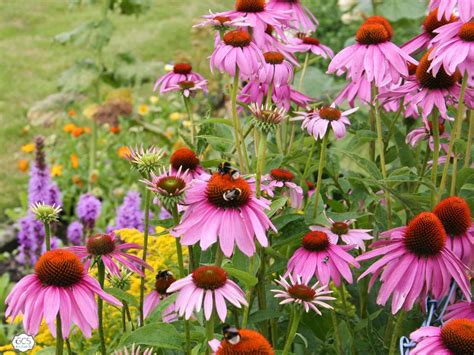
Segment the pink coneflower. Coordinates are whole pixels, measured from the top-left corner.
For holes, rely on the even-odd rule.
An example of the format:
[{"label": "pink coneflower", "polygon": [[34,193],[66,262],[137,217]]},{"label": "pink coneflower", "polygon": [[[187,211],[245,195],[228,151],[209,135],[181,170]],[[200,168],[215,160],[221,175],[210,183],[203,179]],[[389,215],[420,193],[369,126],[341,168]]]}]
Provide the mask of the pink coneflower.
[{"label": "pink coneflower", "polygon": [[359,280],[369,274],[373,274],[369,284],[370,288],[378,277],[382,283],[377,299],[377,304],[384,305],[392,294],[392,313],[394,314],[401,309],[410,310],[416,301],[422,301],[429,295],[436,299],[443,297],[449,290],[452,278],[457,283],[466,298],[470,300],[471,295],[469,282],[467,276],[467,268],[446,246],[446,235],[442,223],[435,214],[428,212],[418,214],[406,227],[399,227],[380,234],[386,239],[375,242],[370,246],[375,249],[358,256],[357,261],[362,261],[381,256],[383,257],[373,264],[361,275]]},{"label": "pink coneflower", "polygon": [[112,232],[108,234],[93,234],[87,241],[86,246],[72,246],[67,249],[74,253],[81,259],[93,259],[100,258],[109,272],[114,275],[120,277],[121,273],[120,268],[118,264],[122,265],[131,271],[143,276],[142,267],[152,271],[154,271],[152,267],[141,259],[133,255],[126,252],[127,249],[141,249],[140,245],[133,243],[122,243],[117,240],[115,233]]},{"label": "pink coneflower", "polygon": [[441,27],[434,31],[437,35],[431,42],[433,49],[429,56],[429,60],[432,61],[429,69],[436,78],[442,66],[447,74],[453,75],[459,70],[461,74],[467,73],[471,78],[474,74],[474,22],[463,23],[459,21]]},{"label": "pink coneflower", "polygon": [[[406,143],[413,147],[417,146],[420,142],[429,140],[429,146],[431,150],[434,150],[434,140],[433,135],[432,122],[425,119],[423,119],[423,127],[416,128],[408,133],[406,137]],[[449,133],[445,131],[445,126],[443,122],[439,121],[438,126],[439,124],[439,130],[440,138],[449,138]],[[439,146],[447,152],[448,150],[448,144],[442,144]]]},{"label": "pink coneflower", "polygon": [[277,188],[281,189],[285,187],[288,189],[288,193],[290,198],[290,206],[297,209],[301,208],[303,199],[303,190],[300,186],[293,182],[295,177],[293,173],[288,170],[279,168],[280,169],[272,169],[269,175],[264,177],[266,184],[262,185],[262,189],[264,189],[270,197],[274,197],[274,190]]},{"label": "pink coneflower", "polygon": [[311,309],[321,316],[322,314],[318,307],[329,309],[333,309],[334,308],[324,301],[328,301],[335,300],[335,297],[327,296],[333,292],[328,290],[326,285],[319,287],[319,281],[312,286],[308,286],[309,279],[306,280],[299,275],[293,275],[289,274],[289,283],[284,277],[280,276],[280,279],[274,281],[284,289],[273,289],[272,292],[275,292],[275,298],[280,298],[284,299],[279,304],[284,304],[295,303],[303,306],[306,312],[307,312]]},{"label": "pink coneflower", "polygon": [[[441,67],[435,78],[429,70],[431,62],[428,58],[431,52],[427,52],[422,58],[416,70],[416,75],[406,79],[404,84],[385,93],[379,95],[380,100],[393,101],[400,101],[402,98],[404,107],[410,107],[414,106],[422,109],[422,117],[427,119],[436,106],[442,118],[447,119],[451,119],[447,114],[447,104],[454,104],[458,101],[462,87],[459,83],[461,76],[458,71],[452,75],[448,75]],[[474,96],[474,92],[469,87],[466,91],[467,103],[472,102]]]},{"label": "pink coneflower", "polygon": [[439,328],[431,326],[423,327],[410,334],[410,339],[416,342],[417,344],[414,349],[410,350],[410,355],[414,355],[437,354],[441,355],[462,354],[474,354],[474,321],[467,319],[454,319],[449,321]]},{"label": "pink coneflower", "polygon": [[295,66],[299,66],[298,60],[288,48],[286,43],[282,43],[278,37],[274,35],[275,30],[273,26],[268,25],[265,31],[264,38],[264,43],[261,45],[259,45],[263,52],[269,52],[274,51],[282,53],[289,62]]},{"label": "pink coneflower", "polygon": [[474,227],[469,206],[464,199],[460,197],[452,196],[443,200],[436,205],[433,212],[440,220],[449,238],[447,238],[447,247],[460,259],[468,266],[472,266],[474,263]]},{"label": "pink coneflower", "polygon": [[181,92],[183,96],[187,98],[191,96],[194,97],[198,91],[202,91],[206,93],[208,92],[207,84],[206,80],[197,81],[189,80],[181,81],[175,84],[170,84],[167,88],[162,91],[162,93],[173,92]]},{"label": "pink coneflower", "polygon": [[290,119],[292,121],[303,120],[301,128],[307,130],[310,135],[313,135],[315,139],[321,139],[329,132],[329,128],[331,128],[336,138],[340,139],[344,137],[346,133],[346,126],[350,126],[350,122],[348,116],[358,110],[358,107],[351,109],[342,112],[336,108],[335,103],[330,106],[324,106],[319,109],[311,110],[304,112],[300,112],[299,115]]},{"label": "pink coneflower", "polygon": [[[158,272],[156,276],[155,287],[145,298],[143,308],[144,316],[145,318],[153,312],[160,303],[163,300],[169,296],[167,290],[176,280],[171,272],[163,270]],[[163,309],[162,318],[164,322],[171,322],[176,320],[175,307],[174,302],[164,310]]]},{"label": "pink coneflower", "polygon": [[463,22],[469,22],[474,15],[474,6],[471,0],[431,0],[429,5],[429,9],[432,10],[438,8],[438,14],[437,16],[439,21],[443,16],[448,19],[454,11],[457,6],[460,17]]},{"label": "pink coneflower", "polygon": [[261,83],[272,84],[276,87],[279,87],[283,85],[288,85],[293,79],[293,68],[291,64],[287,61],[282,53],[272,51],[270,52],[265,52],[263,55],[265,60],[264,62],[258,71],[257,75],[258,79]]},{"label": "pink coneflower", "polygon": [[[272,89],[272,99],[277,107],[282,108],[288,111],[290,108],[292,103],[300,107],[305,107],[315,100],[294,89],[289,85],[283,85]],[[258,81],[252,80],[247,83],[243,88],[238,98],[238,100],[247,104],[255,103],[259,106],[262,105],[268,93],[269,85],[260,83]]]},{"label": "pink coneflower", "polygon": [[205,250],[219,240],[219,245],[225,256],[231,256],[235,245],[245,254],[249,256],[253,255],[256,249],[254,240],[254,236],[264,248],[269,244],[265,232],[270,228],[277,231],[263,210],[270,208],[268,200],[256,198],[248,182],[241,177],[234,178],[229,174],[215,173],[206,180],[196,179],[186,194],[186,202],[187,208],[178,226],[174,228],[173,234],[181,237],[181,244],[186,245],[193,245],[200,241],[200,247]]},{"label": "pink coneflower", "polygon": [[303,236],[302,246],[296,250],[288,262],[288,269],[286,274],[297,274],[302,276],[306,280],[314,276],[320,281],[322,285],[327,285],[332,278],[335,285],[339,286],[341,282],[341,276],[349,283],[353,282],[352,273],[350,269],[350,265],[357,267],[360,266],[353,256],[345,251],[350,250],[353,246],[337,246],[324,231],[310,231]]},{"label": "pink coneflower", "polygon": [[157,80],[152,90],[155,91],[160,87],[160,93],[165,93],[170,87],[175,86],[180,82],[186,81],[201,82],[205,80],[201,75],[192,71],[192,66],[187,63],[178,63],[173,66],[173,71],[166,74]]},{"label": "pink coneflower", "polygon": [[351,228],[351,224],[355,222],[354,220],[335,221],[328,217],[326,217],[329,223],[330,223],[330,227],[312,226],[309,228],[314,231],[321,231],[326,233],[332,243],[337,244],[340,237],[345,244],[354,246],[364,251],[365,251],[365,246],[364,241],[374,239],[368,232],[372,231],[369,229],[355,229]]},{"label": "pink coneflower", "polygon": [[451,305],[447,306],[447,310],[443,318],[444,322],[445,321],[452,319],[464,318],[469,319],[474,321],[474,302],[462,301],[459,302]]},{"label": "pink coneflower", "polygon": [[265,60],[261,51],[256,44],[252,42],[252,36],[246,32],[238,30],[234,30],[226,33],[223,38],[216,47],[210,58],[211,71],[215,68],[221,71],[226,71],[231,77],[235,76],[237,67],[238,68],[242,79],[247,79],[253,76],[258,70],[260,66]]},{"label": "pink coneflower", "polygon": [[167,290],[168,293],[179,292],[175,304],[180,317],[184,315],[185,319],[189,319],[194,311],[199,312],[203,307],[205,319],[209,321],[215,308],[220,319],[223,323],[227,315],[227,310],[226,301],[240,309],[242,305],[247,307],[247,303],[244,293],[238,285],[227,277],[227,273],[222,268],[215,266],[200,266],[189,275],[173,283]]},{"label": "pink coneflower", "polygon": [[449,23],[453,22],[458,19],[453,15],[448,19],[444,18],[438,19],[438,9],[434,9],[427,15],[422,25],[423,33],[415,37],[400,47],[408,54],[418,53],[423,50],[427,49],[431,41],[436,35],[435,30]]},{"label": "pink coneflower", "polygon": [[326,59],[334,56],[332,49],[324,45],[322,45],[319,39],[313,37],[307,36],[303,33],[298,33],[297,36],[289,40],[289,44],[285,46],[289,50],[294,53],[306,53],[310,52],[315,55],[320,56]]},{"label": "pink coneflower", "polygon": [[267,8],[276,10],[282,12],[286,12],[290,14],[291,18],[289,22],[293,27],[298,28],[305,32],[314,32],[319,23],[315,16],[311,12],[309,9],[302,5],[300,0],[270,0],[267,4]]},{"label": "pink coneflower", "polygon": [[408,71],[406,63],[418,64],[416,61],[390,41],[393,35],[393,30],[389,22],[384,17],[370,17],[366,21],[358,30],[356,36],[357,43],[344,49],[335,56],[331,62],[328,69],[328,73],[335,73],[340,76],[346,71],[348,78],[354,81],[358,81],[363,75],[370,82],[374,82],[377,87],[381,87],[386,86],[390,82],[394,84],[398,83],[402,77],[408,77]]},{"label": "pink coneflower", "polygon": [[252,28],[252,33],[254,40],[260,47],[264,42],[264,34],[267,27],[269,25],[273,26],[280,36],[285,37],[282,28],[287,24],[290,19],[290,13],[287,11],[282,11],[270,8],[266,4],[266,0],[236,0],[235,5],[235,10],[227,11],[215,14],[215,15],[227,17],[231,18],[236,26],[247,26]]},{"label": "pink coneflower", "polygon": [[98,328],[97,303],[95,297],[97,295],[112,305],[121,306],[121,302],[114,297],[104,292],[97,281],[89,275],[77,256],[66,250],[58,249],[47,252],[41,256],[35,266],[35,273],[24,277],[15,285],[5,301],[8,306],[5,315],[13,321],[18,315],[23,314],[23,325],[26,332],[33,336],[37,334],[42,320],[45,320],[53,336],[56,336],[56,317],[59,313],[61,318],[62,336],[68,338],[72,324],[77,325],[85,337],[90,337],[92,329]]},{"label": "pink coneflower", "polygon": [[171,155],[170,159],[170,163],[174,173],[181,169],[182,172],[186,171],[193,179],[198,177],[206,171],[200,166],[200,161],[195,152],[188,148],[183,147],[178,149]]}]

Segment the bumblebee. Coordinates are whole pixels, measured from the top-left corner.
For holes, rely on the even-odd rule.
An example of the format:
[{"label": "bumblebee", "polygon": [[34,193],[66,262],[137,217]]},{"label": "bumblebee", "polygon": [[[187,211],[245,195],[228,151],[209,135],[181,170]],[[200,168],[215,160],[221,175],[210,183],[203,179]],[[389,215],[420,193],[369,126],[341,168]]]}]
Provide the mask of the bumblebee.
[{"label": "bumblebee", "polygon": [[174,276],[173,273],[168,270],[162,270],[158,272],[156,276],[156,279],[166,278],[168,277],[172,277]]},{"label": "bumblebee", "polygon": [[233,180],[235,180],[239,178],[240,176],[240,172],[236,169],[228,162],[221,162],[218,166],[218,172],[222,175],[226,175],[226,174],[230,175]]},{"label": "bumblebee", "polygon": [[224,339],[226,339],[230,344],[234,345],[239,343],[240,341],[240,334],[238,329],[237,328],[227,325],[223,327],[223,333]]},{"label": "bumblebee", "polygon": [[233,188],[229,190],[228,190],[223,193],[223,199],[226,201],[231,201],[237,199],[242,194],[241,189],[237,188]]}]

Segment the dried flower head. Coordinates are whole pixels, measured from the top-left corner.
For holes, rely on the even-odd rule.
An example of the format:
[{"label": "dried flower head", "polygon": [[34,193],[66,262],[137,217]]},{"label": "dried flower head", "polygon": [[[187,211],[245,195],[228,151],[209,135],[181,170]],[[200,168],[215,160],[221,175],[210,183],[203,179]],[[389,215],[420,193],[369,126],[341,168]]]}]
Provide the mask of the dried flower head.
[{"label": "dried flower head", "polygon": [[46,204],[43,202],[37,202],[31,206],[31,210],[34,214],[36,218],[46,224],[53,222],[58,220],[59,214],[62,210],[61,207],[54,205],[56,204],[50,205]]}]

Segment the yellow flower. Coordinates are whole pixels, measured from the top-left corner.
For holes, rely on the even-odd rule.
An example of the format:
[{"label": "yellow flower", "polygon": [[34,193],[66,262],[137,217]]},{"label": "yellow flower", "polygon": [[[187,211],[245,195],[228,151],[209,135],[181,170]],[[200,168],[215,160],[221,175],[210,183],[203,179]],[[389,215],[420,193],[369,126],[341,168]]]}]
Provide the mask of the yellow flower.
[{"label": "yellow flower", "polygon": [[157,96],[151,96],[149,99],[152,104],[154,104],[158,103],[159,99]]},{"label": "yellow flower", "polygon": [[171,139],[174,135],[174,130],[172,128],[168,128],[165,132],[165,136],[169,139]]},{"label": "yellow flower", "polygon": [[180,120],[183,116],[183,114],[179,112],[174,112],[170,114],[170,118],[173,122],[174,121]]},{"label": "yellow flower", "polygon": [[76,129],[76,125],[73,123],[67,123],[69,124],[64,125],[63,130],[64,132],[69,133],[70,133]]},{"label": "yellow flower", "polygon": [[142,105],[139,105],[138,109],[138,113],[143,116],[147,115],[149,112],[149,106],[145,104],[140,104]]},{"label": "yellow flower", "polygon": [[51,169],[51,176],[54,177],[61,176],[63,173],[63,165],[53,165]]},{"label": "yellow flower", "polygon": [[191,127],[191,121],[187,120],[183,121],[183,125],[186,129],[187,128]]},{"label": "yellow flower", "polygon": [[35,149],[35,145],[34,143],[30,143],[25,145],[24,144],[21,148],[21,151],[27,153],[32,153]]},{"label": "yellow flower", "polygon": [[106,101],[107,102],[124,101],[130,103],[132,103],[133,99],[132,91],[130,89],[124,88],[120,88],[111,91],[107,94]]},{"label": "yellow flower", "polygon": [[99,105],[95,104],[90,104],[92,105],[88,105],[83,111],[83,115],[87,118],[92,119],[94,115],[97,111],[99,107]]},{"label": "yellow flower", "polygon": [[170,64],[166,64],[164,67],[164,70],[168,72],[173,71],[174,67],[174,66]]},{"label": "yellow flower", "polygon": [[70,157],[71,165],[73,169],[77,169],[79,165],[79,160],[77,154],[73,153]]},{"label": "yellow flower", "polygon": [[125,158],[131,154],[130,148],[126,146],[122,146],[118,148],[117,152],[118,156],[125,159]]}]

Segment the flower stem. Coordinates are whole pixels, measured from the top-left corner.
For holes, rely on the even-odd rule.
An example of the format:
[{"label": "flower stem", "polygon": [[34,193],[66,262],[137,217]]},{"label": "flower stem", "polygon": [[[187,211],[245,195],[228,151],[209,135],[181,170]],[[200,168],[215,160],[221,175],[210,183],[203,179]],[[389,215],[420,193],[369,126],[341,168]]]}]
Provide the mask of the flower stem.
[{"label": "flower stem", "polygon": [[429,158],[430,152],[430,148],[429,141],[428,139],[426,149],[422,165],[419,176],[418,177],[418,181],[415,185],[413,192],[415,194],[417,193],[425,174],[426,169]]},{"label": "flower stem", "polygon": [[[206,337],[208,342],[212,340],[214,337],[214,312],[212,312],[209,320],[205,321]],[[211,353],[209,345],[206,350],[206,354],[210,354]]]},{"label": "flower stem", "polygon": [[[385,159],[385,154],[383,138],[382,133],[383,135],[382,128],[382,122],[378,105],[378,100],[376,99],[377,93],[377,88],[373,84],[373,90],[375,99],[373,103],[377,135],[377,141],[380,157],[380,164],[381,168],[382,176],[386,184],[388,184],[387,179],[387,173]],[[392,217],[390,193],[387,189],[384,189],[387,209],[387,225],[388,229],[391,229],[392,223]]]},{"label": "flower stem", "polygon": [[[248,287],[246,291],[246,299],[249,305],[244,307],[244,308],[242,320],[242,327],[240,328],[247,328],[248,320],[249,315],[251,306],[251,298],[253,290],[252,287]],[[255,255],[250,257],[249,262],[249,272],[253,275],[255,263]]]},{"label": "flower stem", "polygon": [[[106,351],[105,338],[103,324],[103,301],[101,297],[98,297],[98,311],[99,329],[100,347],[100,351],[102,355],[106,355]],[[104,263],[100,259],[97,264],[98,270],[98,280],[102,290],[104,288],[105,276],[105,268]]]},{"label": "flower stem", "polygon": [[237,152],[239,159],[240,169],[245,170],[245,164],[241,144],[240,123],[237,111],[237,94],[239,82],[239,69],[240,68],[236,67],[235,75],[233,79],[233,84],[231,94],[231,100],[232,114],[234,130],[234,134],[235,144]]},{"label": "flower stem", "polygon": [[71,346],[69,339],[65,339],[67,349],[68,355],[72,355],[72,351]]},{"label": "flower stem", "polygon": [[50,224],[48,223],[44,223],[45,235],[45,242],[46,250],[49,251],[51,250],[51,235]]},{"label": "flower stem", "polygon": [[[142,260],[146,263],[147,255],[148,244],[149,226],[149,215],[151,200],[151,192],[148,188],[145,191],[145,199],[144,234],[143,249]],[[139,327],[144,326],[144,297],[146,276],[145,273],[145,269],[143,266],[142,271],[144,275],[141,277],[140,284],[140,303],[139,307],[140,313],[140,322]]]},{"label": "flower stem", "polygon": [[217,245],[215,260],[215,265],[221,267],[223,261],[224,255],[220,247],[218,246]]},{"label": "flower stem", "polygon": [[397,352],[397,347],[402,326],[405,314],[403,310],[400,310],[398,315],[396,319],[395,327],[393,331],[390,345],[389,354],[390,355],[395,355]]},{"label": "flower stem", "polygon": [[188,116],[189,119],[191,123],[191,133],[190,140],[192,145],[195,146],[195,139],[196,131],[194,122],[194,118],[192,110],[190,98],[183,95],[183,98],[186,109]]},{"label": "flower stem", "polygon": [[56,355],[61,355],[63,354],[64,340],[62,334],[61,320],[59,312],[58,313],[56,317]]},{"label": "flower stem", "polygon": [[474,131],[474,115],[473,110],[469,110],[469,115],[468,113],[469,121],[468,136],[467,140],[465,156],[464,164],[464,168],[465,168],[469,167],[471,158],[471,150],[473,141]]},{"label": "flower stem", "polygon": [[302,87],[303,87],[304,79],[305,74],[307,69],[309,60],[309,56],[310,52],[308,52],[305,54],[305,58],[303,66],[301,73],[301,74],[298,86],[298,91],[301,91]]},{"label": "flower stem", "polygon": [[335,340],[336,353],[339,354],[343,354],[342,348],[342,344],[341,335],[339,331],[338,322],[336,312],[337,311],[333,310],[331,312],[331,317],[333,325],[334,330]]},{"label": "flower stem", "polygon": [[329,132],[326,132],[321,143],[320,151],[320,155],[318,171],[316,186],[315,193],[315,200],[313,214],[313,220],[316,219],[317,212],[318,208],[319,198],[321,188],[323,169],[324,171],[326,156],[326,151],[328,139]]},{"label": "flower stem", "polygon": [[431,175],[431,180],[433,187],[431,195],[432,203],[432,208],[436,205],[438,198],[436,190],[436,185],[438,173],[439,147],[440,149],[440,134],[439,129],[438,112],[434,109],[431,118],[433,134],[434,143],[433,158],[432,170]]},{"label": "flower stem", "polygon": [[261,193],[261,179],[265,163],[265,157],[267,141],[267,135],[263,132],[259,132],[260,137],[258,147],[257,163],[256,172],[256,197],[260,199]]},{"label": "flower stem", "polygon": [[463,77],[459,100],[457,113],[455,119],[454,126],[452,130],[448,148],[446,163],[444,165],[441,181],[438,190],[438,196],[441,198],[444,192],[446,186],[449,167],[449,163],[452,153],[453,153],[454,143],[456,139],[456,133],[461,130],[459,128],[462,124],[462,117],[464,113],[464,101],[466,89],[467,88],[468,76],[467,71]]},{"label": "flower stem", "polygon": [[309,154],[306,162],[300,185],[304,185],[305,182],[308,174],[312,159],[315,148],[316,140],[312,140],[312,141]]},{"label": "flower stem", "polygon": [[285,355],[289,354],[294,339],[296,334],[301,317],[302,313],[300,309],[292,308],[290,323],[288,335],[284,346],[282,354]]},{"label": "flower stem", "polygon": [[93,117],[92,119],[91,136],[90,141],[89,170],[88,187],[88,191],[91,191],[92,187],[92,181],[96,163],[97,147],[97,122]]}]

